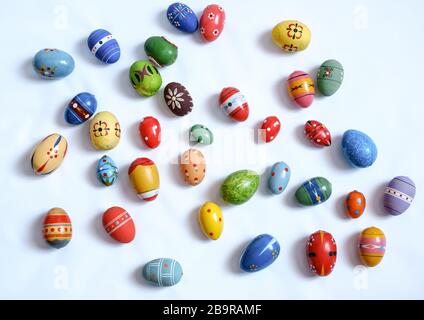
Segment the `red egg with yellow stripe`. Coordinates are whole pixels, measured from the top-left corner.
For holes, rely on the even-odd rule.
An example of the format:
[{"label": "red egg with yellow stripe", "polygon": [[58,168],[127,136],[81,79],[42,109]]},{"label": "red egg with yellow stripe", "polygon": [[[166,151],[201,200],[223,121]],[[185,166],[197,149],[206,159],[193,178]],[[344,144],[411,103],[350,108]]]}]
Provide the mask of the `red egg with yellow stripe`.
[{"label": "red egg with yellow stripe", "polygon": [[148,158],[138,158],[133,161],[129,168],[128,173],[131,182],[138,196],[142,199],[146,201],[151,201],[155,199],[158,195],[159,191],[160,183],[159,173],[157,167],[153,161]]},{"label": "red egg with yellow stripe", "polygon": [[306,253],[309,265],[310,271],[315,274],[319,276],[326,276],[330,274],[333,270],[335,266],[337,257],[337,246],[335,241],[332,235],[325,231],[320,230],[309,236],[306,247]]},{"label": "red egg with yellow stripe", "polygon": [[291,99],[300,107],[305,108],[309,107],[312,103],[314,99],[315,91],[315,87],[313,79],[308,73],[301,71],[294,71],[288,78],[287,83],[287,87],[288,93]]},{"label": "red egg with yellow stripe", "polygon": [[49,245],[57,249],[59,249],[67,245],[70,241],[72,237],[72,226],[70,218],[64,209],[60,208],[52,208],[47,214],[44,220],[43,227],[43,234],[45,239]]}]

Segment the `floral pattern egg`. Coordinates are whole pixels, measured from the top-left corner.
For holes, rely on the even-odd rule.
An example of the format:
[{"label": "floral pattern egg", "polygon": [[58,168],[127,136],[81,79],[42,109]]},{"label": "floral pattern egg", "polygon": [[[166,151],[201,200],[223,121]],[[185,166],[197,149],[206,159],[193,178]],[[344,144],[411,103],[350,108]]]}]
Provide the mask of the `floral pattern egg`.
[{"label": "floral pattern egg", "polygon": [[94,148],[100,150],[109,150],[114,148],[119,144],[121,135],[121,131],[120,124],[115,115],[110,112],[104,111],[96,114],[91,121],[90,128],[90,136],[91,142]]},{"label": "floral pattern egg", "polygon": [[320,93],[326,96],[330,96],[334,94],[340,87],[343,81],[344,75],[344,70],[342,64],[336,60],[332,59],[326,61],[321,65],[317,74],[317,87]]},{"label": "floral pattern egg", "polygon": [[42,77],[46,79],[58,79],[63,78],[69,75],[73,72],[75,66],[75,62],[71,55],[62,50],[56,49],[47,49],[49,48],[40,50],[34,57],[33,60],[33,67],[36,73]]},{"label": "floral pattern egg", "polygon": [[272,39],[274,44],[286,52],[295,52],[305,50],[309,45],[311,38],[311,33],[308,27],[303,23],[299,21],[293,20],[287,20],[279,23],[273,28],[272,33]]},{"label": "floral pattern egg", "polygon": [[133,63],[130,68],[129,76],[131,83],[133,87],[139,95],[144,96],[152,96],[156,94],[159,90],[162,84],[162,79],[160,74],[156,67],[149,62],[144,60],[140,60]]},{"label": "floral pattern egg", "polygon": [[191,112],[193,107],[193,103],[192,98],[189,92],[186,87],[179,83],[175,82],[171,82],[165,87],[164,92],[164,99],[167,106],[172,113],[177,116],[184,116]]},{"label": "floral pattern egg", "polygon": [[219,37],[223,30],[225,22],[225,11],[221,6],[214,4],[207,6],[204,10],[202,15],[200,19],[200,26],[199,30],[204,40],[210,42],[214,41]]},{"label": "floral pattern egg", "polygon": [[106,186],[110,186],[114,183],[117,178],[118,174],[118,169],[113,159],[106,155],[103,156],[103,157],[99,159],[97,166],[97,176],[100,181]]}]

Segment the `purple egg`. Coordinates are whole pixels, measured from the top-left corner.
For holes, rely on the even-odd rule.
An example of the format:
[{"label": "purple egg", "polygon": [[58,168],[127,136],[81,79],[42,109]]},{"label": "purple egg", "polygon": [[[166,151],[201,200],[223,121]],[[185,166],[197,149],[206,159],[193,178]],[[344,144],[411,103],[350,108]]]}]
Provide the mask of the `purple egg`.
[{"label": "purple egg", "polygon": [[416,187],[413,181],[409,178],[405,176],[397,176],[390,181],[385,190],[384,199],[384,204],[385,210],[389,213],[393,215],[400,215],[408,209],[412,202],[415,196],[416,191]]}]

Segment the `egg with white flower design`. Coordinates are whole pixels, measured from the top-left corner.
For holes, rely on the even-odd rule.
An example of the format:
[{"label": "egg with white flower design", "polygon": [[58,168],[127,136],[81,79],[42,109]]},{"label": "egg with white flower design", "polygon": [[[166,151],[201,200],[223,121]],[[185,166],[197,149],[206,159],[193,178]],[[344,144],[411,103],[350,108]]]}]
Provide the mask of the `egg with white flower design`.
[{"label": "egg with white flower design", "polygon": [[164,92],[164,99],[167,106],[170,110],[173,113],[177,116],[184,116],[191,112],[193,107],[193,103],[192,98],[186,87],[179,83],[175,82],[171,82],[165,87]]}]

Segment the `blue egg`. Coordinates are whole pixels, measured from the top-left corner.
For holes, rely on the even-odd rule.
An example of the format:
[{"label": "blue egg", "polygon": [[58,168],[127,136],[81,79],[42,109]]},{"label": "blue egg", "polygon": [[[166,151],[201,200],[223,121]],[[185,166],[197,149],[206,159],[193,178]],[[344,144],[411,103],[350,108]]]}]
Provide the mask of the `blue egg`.
[{"label": "blue egg", "polygon": [[64,114],[65,119],[69,124],[73,124],[75,125],[80,124],[88,120],[95,112],[97,108],[97,102],[95,96],[91,94],[86,92],[82,92],[75,96],[68,105],[65,111],[65,116]]},{"label": "blue egg", "polygon": [[91,33],[87,40],[88,46],[91,52],[101,61],[105,63],[112,64],[118,61],[120,57],[121,52],[120,47],[117,41],[109,31],[102,29],[97,29]]},{"label": "blue egg", "polygon": [[109,156],[105,155],[98,161],[97,170],[97,175],[99,179],[105,186],[109,186],[113,184],[117,178],[118,174],[118,170],[116,164]]},{"label": "blue egg", "polygon": [[167,13],[167,17],[169,21],[174,27],[183,32],[190,33],[195,32],[198,28],[198,21],[197,17],[193,11],[186,5],[182,3],[172,3],[168,8]]},{"label": "blue egg", "polygon": [[63,78],[67,76],[73,72],[75,65],[74,58],[73,60],[72,56],[64,51],[57,49],[42,49],[34,56],[33,61],[33,67],[36,72],[41,76],[46,79],[58,79]]},{"label": "blue egg", "polygon": [[377,148],[375,144],[371,138],[366,134],[356,130],[347,130],[343,135],[342,142],[342,146],[343,152],[345,157],[352,166],[362,168],[368,167],[372,165],[375,161],[377,157]]},{"label": "blue egg", "polygon": [[268,187],[270,191],[274,194],[279,194],[283,192],[286,188],[289,182],[291,174],[291,171],[289,167],[285,162],[281,161],[274,164],[271,169],[268,180]]},{"label": "blue egg", "polygon": [[179,262],[173,259],[169,258],[159,258],[161,259],[156,259],[149,262],[145,265],[142,271],[142,275],[146,280],[155,284],[161,287],[168,286],[172,286],[178,283],[183,275],[183,271],[181,266]]},{"label": "blue egg", "polygon": [[266,234],[262,234],[253,239],[248,245],[244,251],[241,256],[240,263],[240,267],[243,271],[248,272],[256,272],[264,269],[270,265],[276,260],[279,255],[280,251],[280,246],[277,240],[273,236]]}]

